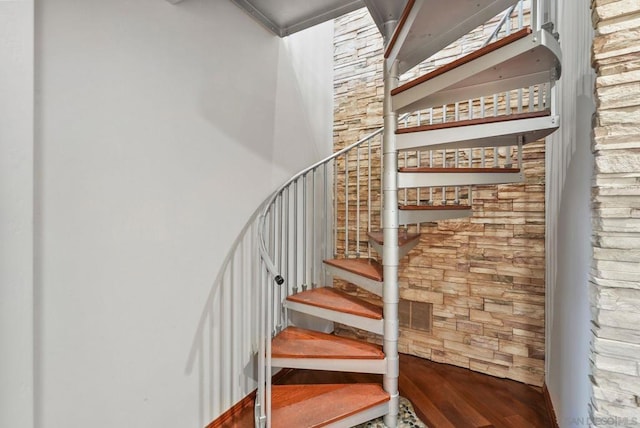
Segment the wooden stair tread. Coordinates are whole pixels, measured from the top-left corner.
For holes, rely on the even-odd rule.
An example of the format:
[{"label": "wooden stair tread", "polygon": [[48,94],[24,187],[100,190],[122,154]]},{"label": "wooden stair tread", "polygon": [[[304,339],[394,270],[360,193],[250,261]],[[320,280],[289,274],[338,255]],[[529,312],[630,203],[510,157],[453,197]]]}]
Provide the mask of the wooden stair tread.
[{"label": "wooden stair tread", "polygon": [[384,354],[378,346],[356,340],[319,332],[293,327],[287,327],[272,340],[272,358],[306,358],[329,359],[384,359]]},{"label": "wooden stair tread", "polygon": [[539,111],[497,116],[473,119],[461,121],[448,122],[436,124],[424,125],[397,129],[396,134],[402,134],[435,130],[484,124],[505,122],[509,121],[541,117],[550,116],[552,112],[548,109]]},{"label": "wooden stair tread", "polygon": [[401,210],[421,210],[425,211],[436,210],[469,210],[473,207],[466,205],[400,205],[399,208]]},{"label": "wooden stair tread", "polygon": [[298,427],[321,427],[336,422],[360,412],[389,401],[389,396],[378,384],[321,384],[317,385],[272,385],[272,424],[273,428]]},{"label": "wooden stair tread", "polygon": [[382,308],[358,298],[332,287],[322,287],[291,295],[286,299],[290,301],[309,305],[373,319],[383,319]]},{"label": "wooden stair tread", "polygon": [[392,37],[385,50],[384,54],[384,58],[388,58],[392,49],[397,41],[400,32],[404,26],[406,22],[410,12],[413,7],[415,3],[415,0],[409,0],[405,6],[405,7],[393,33]]},{"label": "wooden stair tread", "polygon": [[[398,230],[398,246],[401,247],[415,240],[420,238],[421,235],[417,233],[409,233],[404,230]],[[369,238],[378,244],[383,245],[384,243],[384,235],[383,231],[378,231],[376,232],[369,232],[368,234]]]},{"label": "wooden stair tread", "polygon": [[486,168],[476,167],[478,168],[470,167],[472,168],[464,167],[465,168],[457,167],[448,168],[438,167],[403,167],[399,168],[399,172],[408,173],[497,173],[495,174],[504,173],[516,173],[520,172],[520,168],[508,168],[504,167],[496,168]]},{"label": "wooden stair tread", "polygon": [[372,280],[382,282],[383,280],[383,268],[381,264],[373,259],[360,258],[358,259],[332,259],[324,260],[324,263],[359,275]]},{"label": "wooden stair tread", "polygon": [[514,33],[475,51],[452,62],[434,70],[433,71],[406,83],[392,90],[391,95],[396,95],[456,68],[468,63],[489,53],[497,50],[507,45],[523,38],[532,33],[531,28],[527,27]]}]

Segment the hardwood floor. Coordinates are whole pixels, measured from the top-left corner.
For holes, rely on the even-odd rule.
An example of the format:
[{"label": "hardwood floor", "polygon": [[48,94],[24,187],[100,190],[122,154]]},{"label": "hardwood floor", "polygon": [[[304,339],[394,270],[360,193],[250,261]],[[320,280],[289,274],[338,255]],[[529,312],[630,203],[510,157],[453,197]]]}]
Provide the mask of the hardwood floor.
[{"label": "hardwood floor", "polygon": [[[399,393],[411,401],[419,417],[431,428],[509,428],[551,427],[541,389],[513,381],[501,379],[445,364],[441,364],[406,355],[400,355]],[[281,381],[282,384],[301,384],[322,383],[381,382],[381,375],[314,371],[310,370],[294,370]],[[251,428],[253,424],[252,408],[248,408],[241,414],[226,423],[224,427],[243,428]]]}]

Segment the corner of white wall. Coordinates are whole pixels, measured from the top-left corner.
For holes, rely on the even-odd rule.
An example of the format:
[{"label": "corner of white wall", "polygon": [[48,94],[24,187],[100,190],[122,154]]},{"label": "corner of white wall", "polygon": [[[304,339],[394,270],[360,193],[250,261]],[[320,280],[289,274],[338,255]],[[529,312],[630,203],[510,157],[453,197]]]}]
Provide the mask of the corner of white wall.
[{"label": "corner of white wall", "polygon": [[560,426],[570,426],[573,421],[587,421],[590,397],[589,370],[590,313],[589,308],[589,272],[591,260],[591,179],[593,168],[593,157],[591,151],[592,115],[595,107],[593,97],[593,71],[590,65],[591,42],[593,35],[588,4],[584,2],[558,2],[559,8],[557,27],[560,34],[563,53],[563,75],[557,86],[561,128],[548,139],[546,159],[546,246],[547,250],[546,331],[546,383]]},{"label": "corner of white wall", "polygon": [[0,426],[27,428],[34,426],[34,333],[33,329],[34,277],[33,174],[34,140],[33,136],[34,94],[34,0],[18,1],[0,1],[0,351]]}]

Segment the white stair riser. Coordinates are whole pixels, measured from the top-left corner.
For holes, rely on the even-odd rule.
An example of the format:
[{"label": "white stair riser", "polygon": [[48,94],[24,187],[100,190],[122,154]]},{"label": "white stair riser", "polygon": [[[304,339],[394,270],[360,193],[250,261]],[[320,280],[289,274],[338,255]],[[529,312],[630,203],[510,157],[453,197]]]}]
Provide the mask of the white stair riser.
[{"label": "white stair riser", "polygon": [[362,276],[330,265],[325,264],[326,271],[329,275],[334,276],[356,285],[378,296],[382,297],[382,291],[383,283]]},{"label": "white stair riser", "polygon": [[546,30],[542,30],[500,48],[397,94],[392,97],[393,107],[399,113],[427,108],[514,89],[527,87],[537,84],[551,81],[554,76],[556,66],[561,56],[558,42]]},{"label": "white stair riser", "polygon": [[473,210],[431,210],[427,211],[413,210],[399,210],[399,224],[404,225],[424,223],[435,222],[443,220],[462,218],[471,216]]},{"label": "white stair riser", "polygon": [[324,358],[278,358],[274,357],[271,361],[273,367],[282,368],[289,368],[332,371],[350,372],[380,374],[386,374],[386,359],[346,359]]},{"label": "white stair riser", "polygon": [[290,310],[303,313],[353,327],[371,332],[377,334],[383,335],[383,320],[373,319],[345,313],[332,310],[290,301],[286,300],[284,304],[285,307]]},{"label": "white stair riser", "polygon": [[480,185],[486,185],[522,182],[524,177],[522,173],[426,173],[414,173],[402,172],[398,174],[398,188],[432,187]]},{"label": "white stair riser", "polygon": [[430,150],[457,149],[510,146],[518,144],[518,137],[523,136],[525,144],[540,140],[558,129],[559,123],[559,116],[547,116],[535,118],[523,119],[496,123],[490,123],[409,133],[397,135],[397,146],[400,151],[421,149]]}]

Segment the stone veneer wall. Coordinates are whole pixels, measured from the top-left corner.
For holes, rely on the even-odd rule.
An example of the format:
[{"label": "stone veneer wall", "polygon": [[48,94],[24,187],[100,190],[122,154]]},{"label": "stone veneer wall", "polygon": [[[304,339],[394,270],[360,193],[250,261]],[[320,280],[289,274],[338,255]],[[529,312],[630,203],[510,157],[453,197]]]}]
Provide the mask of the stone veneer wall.
[{"label": "stone veneer wall", "polygon": [[597,425],[640,426],[640,183],[640,3],[636,0],[593,0],[592,13],[596,34],[593,45],[593,61],[597,74],[596,87],[597,111],[594,126],[595,180],[592,191],[593,213],[593,259],[591,276],[592,326],[592,376],[593,394],[591,408],[592,421]]},{"label": "stone veneer wall", "polygon": [[[452,364],[496,376],[509,378],[535,385],[542,385],[544,377],[545,262],[544,245],[545,227],[544,144],[538,143],[526,146],[524,157],[525,183],[479,187],[474,192],[473,218],[447,221],[421,226],[421,242],[401,263],[400,278],[401,298],[433,304],[433,321],[431,333],[401,327],[400,351],[439,362]],[[337,150],[382,126],[382,38],[365,9],[335,20],[335,94],[334,145]],[[451,60],[455,56],[478,48],[494,27],[491,23],[441,52],[437,57],[422,64],[414,74],[425,72]],[[345,328],[339,328],[341,334],[356,335],[376,341],[374,337]]]}]

